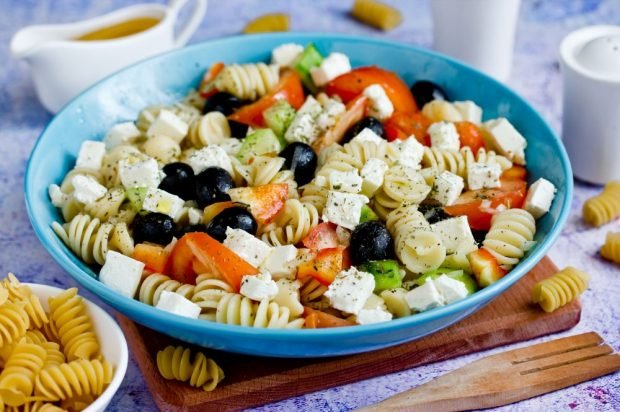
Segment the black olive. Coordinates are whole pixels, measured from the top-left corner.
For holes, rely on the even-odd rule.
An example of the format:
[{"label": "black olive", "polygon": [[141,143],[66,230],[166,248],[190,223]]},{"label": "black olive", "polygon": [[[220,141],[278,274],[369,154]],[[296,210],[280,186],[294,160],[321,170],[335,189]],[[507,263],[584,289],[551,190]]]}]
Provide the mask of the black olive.
[{"label": "black olive", "polygon": [[373,117],[365,117],[359,121],[349,128],[345,135],[344,139],[341,143],[346,143],[352,139],[364,129],[368,128],[379,136],[384,138],[385,132],[382,123],[377,119]]},{"label": "black olive", "polygon": [[432,224],[450,218],[451,216],[447,214],[444,210],[442,206],[437,205],[423,204],[418,205],[418,211],[422,213],[428,222]]},{"label": "black olive", "polygon": [[478,245],[482,245],[482,243],[486,237],[487,231],[481,230],[472,230],[472,234],[474,238],[474,239]]},{"label": "black olive", "polygon": [[163,171],[166,175],[162,180],[159,186],[160,189],[178,196],[185,200],[190,200],[195,198],[195,176],[192,167],[184,163],[178,162],[165,165]]},{"label": "black olive", "polygon": [[359,265],[372,260],[379,260],[390,259],[394,257],[394,243],[392,237],[384,223],[377,221],[367,221],[356,226],[352,233],[350,241],[350,250],[351,260],[354,265]]},{"label": "black olive", "polygon": [[240,229],[256,236],[257,224],[251,213],[244,208],[240,207],[232,207],[224,210],[213,218],[208,224],[205,232],[218,241],[223,242],[226,237],[226,229],[229,227],[233,229]]},{"label": "black olive", "polygon": [[313,179],[317,165],[317,155],[309,145],[299,142],[295,142],[288,145],[285,149],[280,152],[279,156],[285,158],[285,162],[282,168],[290,170],[294,173],[295,180],[299,186],[305,185]]},{"label": "black olive", "polygon": [[135,243],[149,242],[164,245],[170,243],[175,233],[175,225],[173,220],[170,216],[160,213],[148,213],[143,215],[137,215],[133,222],[133,238]]},{"label": "black olive", "polygon": [[203,113],[209,113],[207,112],[217,111],[222,113],[227,116],[231,114],[238,108],[245,103],[235,96],[229,93],[223,92],[217,92],[206,99],[206,101],[203,109]]},{"label": "black olive", "polygon": [[417,104],[420,109],[427,103],[434,100],[449,100],[448,96],[442,88],[436,84],[430,81],[421,80],[414,83],[411,88],[411,91]]},{"label": "black olive", "polygon": [[176,233],[176,237],[179,238],[188,233],[201,232],[207,233],[206,232],[206,225],[202,224],[196,224],[198,225],[185,226],[177,229]]},{"label": "black olive", "polygon": [[196,176],[195,185],[195,189],[196,199],[200,208],[203,208],[211,204],[218,202],[226,201],[230,200],[230,196],[227,193],[228,190],[234,187],[233,179],[227,171],[218,167],[211,167],[206,169]]},{"label": "black olive", "polygon": [[242,123],[232,120],[228,120],[229,125],[231,132],[231,136],[238,139],[242,139],[246,137],[249,127],[247,124]]}]

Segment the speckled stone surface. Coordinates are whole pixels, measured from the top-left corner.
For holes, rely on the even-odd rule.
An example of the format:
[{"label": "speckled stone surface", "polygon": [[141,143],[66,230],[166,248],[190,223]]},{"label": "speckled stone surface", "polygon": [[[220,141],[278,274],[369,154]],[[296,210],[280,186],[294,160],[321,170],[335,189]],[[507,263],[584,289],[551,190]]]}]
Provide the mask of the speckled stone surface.
[{"label": "speckled stone surface", "polygon": [[[0,273],[15,272],[24,280],[69,287],[77,285],[51,258],[40,245],[32,230],[25,211],[22,187],[25,167],[32,145],[51,116],[45,112],[36,99],[26,63],[13,61],[8,54],[8,40],[19,27],[37,23],[69,22],[101,14],[134,2],[126,0],[90,1],[68,0],[0,0],[0,131]],[[513,74],[509,84],[534,105],[559,133],[561,116],[561,79],[556,52],[561,38],[572,29],[592,24],[620,24],[620,0],[524,0],[518,31]],[[428,1],[419,0],[395,1],[404,12],[404,24],[388,34],[377,32],[350,20],[346,14],[352,1],[308,1],[212,0],[206,18],[191,42],[196,42],[239,33],[246,21],[265,12],[282,11],[291,14],[293,31],[341,32],[388,38],[426,47],[431,45],[431,21]],[[563,234],[550,253],[558,266],[573,265],[587,270],[592,276],[590,287],[583,297],[583,316],[579,325],[566,335],[593,330],[599,332],[616,350],[620,350],[620,268],[599,259],[597,252],[608,230],[620,230],[620,220],[598,230],[585,227],[579,218],[582,202],[597,192],[599,188],[577,183],[571,216]],[[343,411],[369,404],[423,383],[481,357],[507,348],[502,348],[368,380],[267,405],[256,410],[286,411],[290,410]],[[499,409],[507,411],[569,410],[582,411],[605,411],[620,410],[620,375],[619,373]],[[154,410],[155,406],[135,362],[132,358],[125,380],[108,410]]]}]

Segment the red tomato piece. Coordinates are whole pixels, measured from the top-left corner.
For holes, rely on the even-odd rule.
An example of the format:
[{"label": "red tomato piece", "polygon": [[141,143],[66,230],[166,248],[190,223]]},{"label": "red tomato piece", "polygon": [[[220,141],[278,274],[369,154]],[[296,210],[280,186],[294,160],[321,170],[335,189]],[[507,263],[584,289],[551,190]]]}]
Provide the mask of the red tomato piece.
[{"label": "red tomato piece", "polygon": [[414,98],[407,84],[397,75],[393,72],[374,66],[367,66],[354,69],[334,79],[327,84],[325,92],[329,95],[338,95],[345,103],[352,100],[361,94],[366,87],[377,83],[383,87],[394,106],[395,110],[407,113],[412,113],[418,111]]},{"label": "red tomato piece", "polygon": [[319,224],[313,228],[311,230],[307,237],[302,240],[302,244],[307,248],[314,250],[318,250],[326,248],[335,248],[339,246],[338,237],[336,230],[337,225],[329,222],[325,222]]},{"label": "red tomato piece", "polygon": [[163,246],[146,243],[136,244],[132,256],[132,258],[144,263],[145,264],[145,268],[153,272],[162,273],[166,273],[169,256],[169,253]]},{"label": "red tomato piece", "polygon": [[338,120],[335,125],[331,128],[322,136],[313,142],[312,147],[318,153],[321,149],[330,145],[341,141],[348,130],[356,123],[364,118],[366,111],[368,102],[368,98],[362,95],[351,101],[347,105],[347,110]]},{"label": "red tomato piece", "polygon": [[339,318],[330,314],[317,310],[308,307],[304,307],[305,325],[306,328],[324,328],[337,327],[352,326],[355,324],[348,320]]},{"label": "red tomato piece", "polygon": [[313,260],[302,263],[298,266],[297,276],[302,279],[311,276],[317,280],[322,284],[327,285],[331,284],[337,275],[343,270],[345,263],[345,256],[344,249],[340,247],[334,248],[322,249],[317,252]]},{"label": "red tomato piece", "polygon": [[215,62],[204,75],[199,87],[200,94],[205,99],[218,92],[218,90],[210,84],[217,76],[226,65],[222,62]]},{"label": "red tomato piece", "polygon": [[172,250],[169,261],[169,265],[167,272],[172,278],[182,283],[187,283],[191,284],[195,283],[196,276],[196,272],[193,267],[194,255],[187,243],[188,237],[186,235],[177,241]]},{"label": "red tomato piece", "polygon": [[408,138],[413,135],[420,143],[426,146],[430,146],[430,138],[426,131],[433,122],[420,112],[414,113],[395,112],[384,124],[384,129],[386,133],[386,137],[388,141],[398,140],[403,140]]},{"label": "red tomato piece", "polygon": [[288,184],[270,184],[252,187],[232,188],[228,193],[234,201],[249,205],[250,211],[259,224],[266,224],[271,222],[284,206],[285,202],[288,197]]},{"label": "red tomato piece", "polygon": [[482,248],[468,254],[468,258],[474,275],[480,287],[485,287],[490,285],[505,276],[507,272],[505,269],[501,268],[494,256],[484,248]]},{"label": "red tomato piece", "polygon": [[514,165],[508,169],[503,172],[501,178],[504,180],[521,180],[525,181],[527,178],[527,171],[525,167],[518,165]]},{"label": "red tomato piece", "polygon": [[470,147],[474,154],[476,154],[480,148],[485,148],[485,144],[482,132],[478,126],[473,123],[466,121],[462,121],[460,122],[456,122],[455,125],[460,138],[461,147],[468,146]]}]

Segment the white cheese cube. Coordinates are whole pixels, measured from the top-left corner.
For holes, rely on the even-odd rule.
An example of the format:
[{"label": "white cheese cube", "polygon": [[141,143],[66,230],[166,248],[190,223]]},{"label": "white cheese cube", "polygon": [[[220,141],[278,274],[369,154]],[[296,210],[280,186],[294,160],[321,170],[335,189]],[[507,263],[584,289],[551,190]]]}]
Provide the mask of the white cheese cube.
[{"label": "white cheese cube", "polygon": [[106,259],[104,264],[100,270],[99,279],[102,283],[119,293],[130,298],[134,297],[139,285],[145,264],[115,251],[109,250],[106,255]]},{"label": "white cheese cube", "polygon": [[469,166],[467,172],[467,181],[469,190],[474,190],[494,188],[500,187],[501,184],[500,179],[502,172],[500,165],[496,163],[485,164],[479,163],[475,163]]},{"label": "white cheese cube", "polygon": [[141,135],[140,131],[133,122],[122,122],[124,123],[119,123],[110,128],[103,140],[105,145],[107,149],[111,149],[117,146],[129,143]]},{"label": "white cheese cube", "polygon": [[193,226],[196,225],[201,224],[203,220],[203,211],[197,208],[191,207],[189,207],[187,212],[189,224]]},{"label": "white cheese cube", "polygon": [[531,213],[536,219],[541,217],[548,212],[555,196],[556,188],[551,182],[543,178],[540,178],[532,184],[528,190],[524,205],[524,209]]},{"label": "white cheese cube", "polygon": [[410,308],[418,312],[422,312],[440,306],[444,306],[445,302],[442,296],[437,289],[432,279],[428,279],[424,284],[413,289],[406,294],[405,298]]},{"label": "white cheese cube", "polygon": [[299,142],[310,144],[320,135],[320,129],[313,115],[309,113],[304,113],[300,114],[298,113],[291,123],[284,136],[286,141],[290,143]]},{"label": "white cheese cube", "polygon": [[329,301],[331,306],[344,312],[356,315],[361,311],[369,297],[372,295],[375,285],[374,276],[369,273],[360,271],[352,266],[349,270],[340,272],[329,286],[324,295]]},{"label": "white cheese cube", "polygon": [[161,180],[161,176],[157,162],[154,158],[149,158],[145,160],[138,160],[135,158],[121,159],[118,164],[119,174],[121,182],[126,189],[137,187],[157,187]]},{"label": "white cheese cube", "polygon": [[348,57],[344,54],[336,52],[332,52],[329,56],[322,61],[320,67],[311,69],[310,73],[313,81],[316,86],[321,87],[325,85],[330,81],[339,76],[350,71],[351,67]]},{"label": "white cheese cube", "polygon": [[288,67],[292,65],[299,55],[303,52],[304,48],[303,46],[298,44],[292,43],[288,43],[280,45],[272,50],[272,55],[271,60],[272,64],[276,64],[282,67]]},{"label": "white cheese cube", "polygon": [[482,119],[482,109],[472,101],[458,101],[453,103],[454,106],[462,116],[462,120],[470,122],[480,126]]},{"label": "white cheese cube", "polygon": [[450,254],[458,252],[467,253],[477,249],[475,240],[472,233],[466,216],[461,216],[447,219],[431,224],[431,230],[440,237],[444,246],[446,247],[446,252]]},{"label": "white cheese cube", "polygon": [[362,168],[360,174],[363,180],[362,189],[362,193],[368,197],[371,198],[383,184],[385,174],[389,168],[386,162],[377,158],[370,158]]},{"label": "white cheese cube", "polygon": [[274,302],[283,307],[287,307],[293,317],[299,316],[304,312],[304,308],[300,301],[300,297],[299,290],[301,286],[301,282],[296,280],[284,279],[284,278],[277,281],[278,292],[273,299]]},{"label": "white cheese cube", "polygon": [[432,198],[436,200],[445,206],[452,205],[460,196],[464,188],[464,181],[462,177],[448,171],[444,171],[435,178],[431,194]]},{"label": "white cheese cube", "polygon": [[188,132],[189,125],[171,111],[165,109],[160,111],[159,115],[157,117],[149,127],[147,131],[147,137],[163,136],[162,135],[170,138],[179,144],[184,139]]},{"label": "white cheese cube", "polygon": [[302,106],[298,109],[297,115],[309,114],[314,118],[320,115],[323,110],[321,103],[311,95],[308,95]]},{"label": "white cheese cube", "polygon": [[230,158],[224,149],[216,145],[209,145],[211,146],[204,147],[194,152],[187,158],[187,162],[193,169],[196,175],[208,168],[213,167],[219,167],[225,170],[230,174],[233,175],[233,167]]},{"label": "white cheese cube", "polygon": [[255,275],[245,275],[242,279],[240,289],[240,294],[250,299],[257,301],[261,301],[265,299],[270,300],[276,296],[278,292],[278,287],[276,283],[272,278],[270,273],[266,272]]},{"label": "white cheese cube", "polygon": [[101,168],[102,162],[106,151],[105,144],[102,142],[86,140],[81,145],[78,156],[76,162],[76,167],[98,170]]},{"label": "white cheese cube", "polygon": [[514,162],[521,165],[525,165],[525,149],[527,145],[527,141],[525,139],[506,118],[499,118],[485,122],[483,126],[487,132],[493,146],[496,151],[507,157]]},{"label": "white cheese cube", "polygon": [[326,130],[334,125],[339,117],[346,111],[346,106],[341,102],[335,99],[326,98],[323,104],[323,110],[318,116],[316,120],[318,127],[322,130]]},{"label": "white cheese cube", "polygon": [[147,191],[141,208],[146,211],[165,214],[173,218],[175,218],[181,211],[184,205],[184,199],[160,189],[150,187]]},{"label": "white cheese cube", "polygon": [[365,88],[363,92],[364,96],[368,97],[369,101],[369,115],[380,120],[384,120],[392,116],[394,109],[393,105],[382,86],[378,84],[374,84]]},{"label": "white cheese cube", "polygon": [[91,204],[104,196],[107,192],[107,188],[96,181],[93,177],[84,175],[76,175],[72,178],[71,182],[74,188],[73,196],[78,201],[84,204]]},{"label": "white cheese cube", "polygon": [[391,313],[381,309],[361,309],[359,313],[356,316],[356,320],[358,324],[363,325],[371,324],[388,321],[392,320],[392,315]]},{"label": "white cheese cube", "polygon": [[359,175],[357,170],[344,171],[346,172],[336,171],[332,172],[329,176],[330,184],[330,189],[337,191],[351,193],[359,193],[362,189],[362,184],[363,180]]},{"label": "white cheese cube", "polygon": [[326,205],[323,211],[322,219],[327,222],[331,222],[344,227],[352,231],[359,222],[362,206],[368,203],[369,199],[365,195],[343,193],[330,190],[328,193]]},{"label": "white cheese cube", "polygon": [[63,206],[68,200],[69,196],[62,191],[58,185],[54,184],[50,184],[48,188],[48,194],[53,205],[59,208]]},{"label": "white cheese cube", "polygon": [[158,303],[157,302],[156,308],[174,314],[181,316],[195,319],[199,317],[201,310],[200,306],[199,306],[178,293],[167,291],[169,290],[162,290]]},{"label": "white cheese cube", "polygon": [[386,141],[378,135],[372,130],[369,128],[365,128],[353,138],[352,141],[357,141],[361,143],[367,142],[371,142],[377,144],[381,144]]},{"label": "white cheese cube", "polygon": [[294,278],[297,253],[297,248],[292,245],[286,245],[284,246],[277,246],[272,248],[271,252],[268,256],[262,263],[260,268],[265,271],[270,272],[275,279],[286,278]]},{"label": "white cheese cube", "polygon": [[420,163],[424,154],[424,146],[418,142],[416,138],[412,136],[405,140],[398,140],[390,143],[390,149],[395,152],[396,158],[396,162],[400,164],[418,170],[420,167]]},{"label": "white cheese cube", "polygon": [[226,230],[226,237],[223,244],[228,248],[251,265],[258,268],[269,255],[272,249],[268,244],[248,233],[240,229],[235,229],[228,227]]},{"label": "white cheese cube", "polygon": [[427,129],[430,136],[431,146],[440,149],[458,151],[460,148],[460,140],[459,135],[454,124],[450,122],[443,121],[434,123]]},{"label": "white cheese cube", "polygon": [[464,283],[458,280],[452,278],[444,274],[443,274],[433,280],[434,285],[442,296],[446,305],[464,298],[468,295],[467,289]]}]

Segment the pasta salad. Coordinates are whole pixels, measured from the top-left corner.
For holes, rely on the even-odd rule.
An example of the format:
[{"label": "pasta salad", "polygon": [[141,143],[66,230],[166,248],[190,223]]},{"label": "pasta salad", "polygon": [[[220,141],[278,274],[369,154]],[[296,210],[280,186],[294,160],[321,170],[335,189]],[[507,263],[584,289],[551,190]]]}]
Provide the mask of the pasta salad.
[{"label": "pasta salad", "polygon": [[544,177],[528,186],[525,150],[527,141],[505,117],[482,121],[483,111],[474,101],[452,101],[442,86],[423,79],[409,86],[396,73],[376,66],[352,68],[348,56],[334,51],[325,57],[314,45],[283,44],[273,50],[271,63],[212,64],[198,87],[181,102],[144,108],[136,120],[115,124],[101,141],[84,141],[74,167],[61,182],[49,186],[50,199],[65,219],[52,225],[59,238],[84,262],[100,267],[99,280],[119,293],[182,316],[229,324],[275,328],[318,328],[382,322],[453,303],[498,280],[511,270],[535,243],[536,220],[549,211],[556,188]]}]

